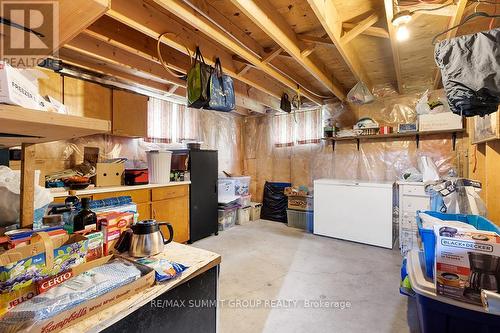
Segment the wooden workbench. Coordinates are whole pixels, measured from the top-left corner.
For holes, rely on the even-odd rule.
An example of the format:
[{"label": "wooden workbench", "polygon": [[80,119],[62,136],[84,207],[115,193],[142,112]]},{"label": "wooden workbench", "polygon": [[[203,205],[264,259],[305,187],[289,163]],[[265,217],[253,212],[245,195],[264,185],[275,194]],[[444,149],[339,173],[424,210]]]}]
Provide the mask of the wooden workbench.
[{"label": "wooden workbench", "polygon": [[[157,298],[214,268],[218,266],[221,261],[221,256],[215,253],[174,242],[167,245],[164,253],[157,256],[189,266],[187,270],[183,272],[181,276],[173,280],[160,284],[158,284],[141,292],[126,300],[110,307],[97,314],[61,331],[65,333],[100,332],[106,329],[113,331],[113,325],[123,320],[137,310],[148,307],[150,302]],[[193,323],[197,318],[192,318]]]}]

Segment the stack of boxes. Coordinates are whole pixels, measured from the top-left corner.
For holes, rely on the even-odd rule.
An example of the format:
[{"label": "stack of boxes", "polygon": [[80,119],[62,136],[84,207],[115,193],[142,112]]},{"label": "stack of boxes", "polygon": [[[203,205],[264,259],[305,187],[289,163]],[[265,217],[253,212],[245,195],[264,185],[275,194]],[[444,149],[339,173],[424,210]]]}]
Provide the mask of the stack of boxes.
[{"label": "stack of boxes", "polygon": [[235,224],[243,224],[250,221],[251,209],[251,196],[249,192],[250,180],[252,179],[248,176],[241,176],[239,177],[233,177],[219,178],[218,183],[219,211],[219,230],[224,230],[231,227]]},{"label": "stack of boxes", "polygon": [[287,221],[288,226],[305,230],[311,233],[313,232],[313,196],[307,187],[302,186],[298,187],[289,187],[285,188],[285,194],[288,198]]}]

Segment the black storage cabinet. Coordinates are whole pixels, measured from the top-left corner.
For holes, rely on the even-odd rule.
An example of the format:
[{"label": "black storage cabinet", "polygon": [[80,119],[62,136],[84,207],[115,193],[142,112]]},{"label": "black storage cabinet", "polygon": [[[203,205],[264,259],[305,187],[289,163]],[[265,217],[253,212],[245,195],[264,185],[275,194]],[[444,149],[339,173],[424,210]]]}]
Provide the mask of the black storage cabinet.
[{"label": "black storage cabinet", "polygon": [[189,243],[196,241],[214,234],[218,235],[218,196],[217,192],[218,170],[218,152],[215,150],[190,150],[189,165],[191,181],[190,198],[190,238]]}]

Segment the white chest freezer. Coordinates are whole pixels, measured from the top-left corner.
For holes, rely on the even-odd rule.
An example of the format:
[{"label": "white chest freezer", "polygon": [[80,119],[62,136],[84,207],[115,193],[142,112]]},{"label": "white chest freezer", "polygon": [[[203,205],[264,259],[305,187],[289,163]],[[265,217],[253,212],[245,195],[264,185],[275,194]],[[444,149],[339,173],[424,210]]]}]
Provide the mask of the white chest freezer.
[{"label": "white chest freezer", "polygon": [[377,182],[328,179],[314,180],[314,233],[320,235],[388,248],[392,248],[393,242],[393,182]]}]

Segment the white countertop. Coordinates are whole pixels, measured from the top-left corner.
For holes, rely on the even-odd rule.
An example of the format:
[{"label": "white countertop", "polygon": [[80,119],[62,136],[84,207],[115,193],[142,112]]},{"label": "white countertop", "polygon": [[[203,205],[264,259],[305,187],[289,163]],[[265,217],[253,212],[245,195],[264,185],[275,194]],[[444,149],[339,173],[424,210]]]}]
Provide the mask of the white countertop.
[{"label": "white countertop", "polygon": [[[126,191],[130,191],[134,190],[147,189],[173,186],[188,185],[192,183],[189,181],[182,181],[178,182],[171,182],[167,184],[153,184],[139,185],[125,186],[103,187],[94,187],[82,190],[75,191],[75,195],[88,195],[100,193],[104,193]],[[65,197],[69,195],[69,190],[60,191],[54,190],[52,193],[53,197]]]}]

